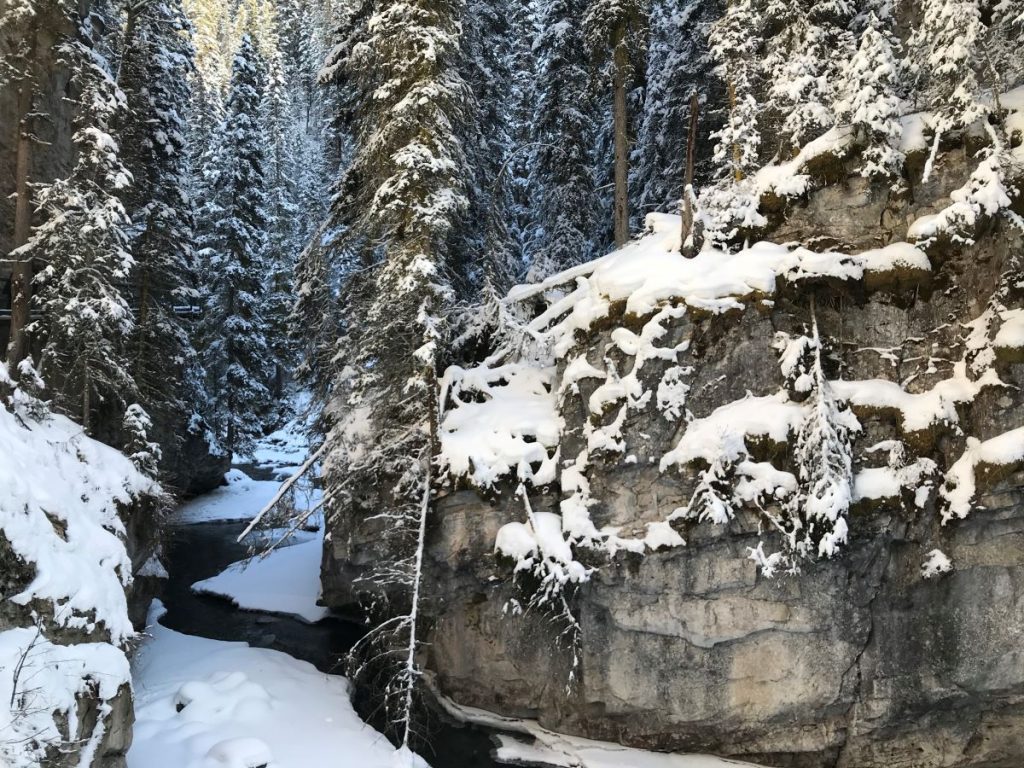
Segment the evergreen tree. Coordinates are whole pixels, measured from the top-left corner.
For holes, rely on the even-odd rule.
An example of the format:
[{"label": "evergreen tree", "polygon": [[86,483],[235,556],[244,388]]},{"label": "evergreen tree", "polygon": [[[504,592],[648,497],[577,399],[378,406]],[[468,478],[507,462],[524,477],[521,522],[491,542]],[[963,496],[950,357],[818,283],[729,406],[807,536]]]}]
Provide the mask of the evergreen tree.
[{"label": "evergreen tree", "polygon": [[516,150],[510,111],[513,100],[513,81],[510,67],[513,49],[516,14],[523,4],[518,0],[496,3],[491,0],[470,0],[464,5],[462,42],[465,80],[476,96],[473,113],[461,125],[470,176],[467,180],[468,221],[475,222],[474,226],[461,228],[462,242],[455,245],[459,251],[480,253],[482,258],[458,263],[466,270],[454,275],[456,289],[464,295],[475,297],[485,282],[507,289],[513,281],[521,256],[515,252],[507,218],[511,204],[511,172],[506,163]]},{"label": "evergreen tree", "polygon": [[752,0],[729,0],[725,13],[711,28],[709,39],[712,54],[719,63],[716,72],[726,85],[728,100],[728,111],[724,126],[712,136],[717,139],[714,158],[722,167],[729,167],[733,180],[740,181],[758,167],[761,142],[758,123],[761,108],[756,97],[758,81],[757,57],[763,20]]},{"label": "evergreen tree", "polygon": [[93,417],[100,409],[123,412],[127,398],[134,398],[136,388],[125,352],[127,339],[134,327],[133,316],[122,290],[134,264],[129,248],[129,220],[119,195],[130,185],[130,175],[121,163],[118,144],[111,135],[113,125],[125,108],[125,97],[115,84],[104,59],[94,49],[90,36],[99,22],[89,16],[82,27],[82,40],[66,41],[59,46],[60,60],[73,74],[72,86],[78,97],[73,139],[77,158],[69,176],[50,185],[39,194],[39,205],[49,218],[35,230],[23,250],[28,257],[44,260],[47,266],[36,278],[40,287],[35,298],[43,316],[32,328],[42,340],[40,371],[61,407],[78,418],[88,433],[93,427]]},{"label": "evergreen tree", "polygon": [[131,9],[136,15],[129,20],[119,79],[130,109],[121,132],[125,163],[135,180],[126,197],[132,222],[131,248],[136,264],[131,285],[136,312],[136,326],[129,345],[131,367],[142,404],[137,406],[156,419],[165,455],[176,451],[174,435],[182,433],[204,408],[203,374],[191,337],[191,320],[184,319],[199,302],[195,271],[193,207],[187,191],[189,183],[187,120],[191,96],[188,80],[194,72],[191,27],[178,0],[157,0]]},{"label": "evergreen tree", "polygon": [[[403,744],[408,745],[418,631],[416,621],[425,524],[430,509],[431,465],[436,448],[438,359],[452,293],[448,276],[454,268],[450,243],[468,205],[465,181],[470,175],[461,138],[463,123],[476,112],[473,95],[460,73],[460,3],[455,0],[412,0],[384,5],[353,29],[361,33],[357,43],[333,60],[335,71],[353,79],[362,97],[352,101],[358,117],[354,157],[335,202],[335,225],[348,233],[350,241],[374,244],[360,255],[370,269],[357,273],[344,289],[350,303],[343,324],[335,407],[339,422],[330,435],[331,447],[325,466],[326,495],[340,513],[388,519],[388,561],[380,563],[389,584],[398,575],[412,610],[394,623],[406,661],[386,694],[395,722],[401,727]],[[370,449],[349,455],[345,448],[350,419],[356,419]],[[354,499],[345,489],[352,486],[376,489],[372,499]]]},{"label": "evergreen tree", "polygon": [[715,118],[706,110],[719,96],[710,76],[713,65],[707,39],[710,26],[720,13],[716,0],[657,0],[652,7],[651,36],[647,65],[646,94],[633,162],[636,182],[633,207],[639,214],[638,225],[648,211],[674,209],[683,193],[688,128],[691,96],[696,92],[702,109],[699,147],[705,146],[710,131],[705,127]]},{"label": "evergreen tree", "polygon": [[262,417],[266,415],[271,399],[267,384],[272,375],[263,312],[265,293],[266,207],[264,164],[265,136],[258,119],[265,81],[265,66],[249,35],[244,35],[234,59],[230,91],[211,175],[209,197],[201,214],[209,228],[202,237],[208,295],[204,320],[205,354],[211,400],[212,420],[219,439],[229,452],[246,453],[262,430]]},{"label": "evergreen tree", "polygon": [[784,155],[793,153],[835,123],[833,83],[850,52],[850,40],[845,30],[852,16],[852,5],[846,0],[806,3],[801,0],[771,0],[765,15],[770,29],[778,31],[769,37],[764,65],[770,103],[779,117],[780,152]]},{"label": "evergreen tree", "polygon": [[900,70],[896,53],[899,43],[892,31],[892,18],[890,14],[884,21],[872,9],[868,14],[857,52],[848,62],[841,84],[843,99],[839,106],[840,119],[852,126],[862,147],[860,172],[863,176],[896,177],[901,171],[904,158],[897,146],[903,129],[900,119],[900,102],[897,92]]},{"label": "evergreen tree", "polygon": [[628,200],[630,131],[629,118],[628,90],[637,63],[646,53],[648,12],[645,0],[591,0],[584,19],[585,40],[599,62],[608,64],[610,71],[612,102],[614,153],[614,238],[617,245],[623,245],[629,238],[629,207]]},{"label": "evergreen tree", "polygon": [[859,424],[849,409],[836,401],[824,371],[823,360],[824,349],[818,331],[817,320],[812,307],[812,335],[797,340],[799,355],[787,373],[793,389],[806,394],[805,413],[794,448],[794,461],[798,471],[799,486],[797,492],[788,500],[782,526],[789,539],[789,547],[796,557],[832,557],[847,540],[848,527],[845,518],[852,500],[853,479],[852,466],[852,433],[859,429]]},{"label": "evergreen tree", "polygon": [[1005,92],[1024,81],[1024,58],[1020,54],[1020,43],[1024,38],[1024,0],[999,0],[993,9],[987,37],[981,50],[985,58],[986,78],[997,93]]},{"label": "evergreen tree", "polygon": [[935,147],[942,133],[957,128],[966,127],[984,114],[985,109],[978,99],[978,82],[975,68],[979,60],[978,46],[983,34],[980,10],[978,0],[923,0],[921,24],[912,37],[911,46],[916,55],[918,82],[923,84],[926,106],[936,114]]},{"label": "evergreen tree", "polygon": [[294,346],[287,331],[294,287],[295,260],[302,247],[300,224],[305,214],[300,208],[295,180],[298,170],[295,154],[303,139],[292,100],[288,97],[286,77],[281,57],[275,56],[268,63],[267,83],[261,111],[269,147],[266,180],[268,192],[266,226],[268,237],[266,256],[267,274],[266,299],[263,304],[273,367],[272,394],[279,399],[283,395],[285,374],[294,364]]},{"label": "evergreen tree", "polygon": [[583,42],[575,21],[583,9],[580,0],[551,0],[545,7],[540,24],[541,32],[535,46],[535,54],[542,64],[537,80],[540,86],[536,111],[533,117],[533,147],[530,182],[537,225],[530,242],[530,276],[537,280],[591,257],[595,237],[597,197],[595,193],[590,161],[595,131],[587,84],[589,75],[579,55]]}]

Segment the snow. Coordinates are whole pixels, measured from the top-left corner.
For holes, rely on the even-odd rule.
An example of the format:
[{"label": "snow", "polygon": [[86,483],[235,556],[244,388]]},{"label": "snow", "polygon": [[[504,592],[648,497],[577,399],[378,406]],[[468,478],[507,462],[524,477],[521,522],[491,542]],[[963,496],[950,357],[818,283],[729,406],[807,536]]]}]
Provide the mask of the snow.
[{"label": "snow", "polygon": [[[9,768],[37,768],[42,762],[46,747],[64,744],[66,739],[54,717],[58,713],[68,718],[71,734],[79,733],[77,697],[95,695],[106,705],[130,679],[128,661],[122,649],[107,643],[88,643],[69,645],[53,644],[34,628],[15,628],[0,633],[0,703],[0,764]],[[104,726],[101,722],[90,736],[90,740],[98,740],[102,735]]]},{"label": "snow", "polygon": [[137,572],[136,575],[142,577],[153,577],[163,579],[169,578],[169,575],[165,567],[157,555],[155,554],[149,557],[143,565]]},{"label": "snow", "polygon": [[804,409],[800,404],[791,402],[784,391],[773,395],[758,397],[751,395],[719,407],[706,417],[692,420],[675,447],[661,458],[661,470],[677,464],[684,464],[700,459],[710,464],[720,460],[735,461],[748,456],[746,437],[766,437],[776,444],[784,444],[799,427],[804,415]]},{"label": "snow", "polygon": [[[708,247],[689,260],[678,254],[681,222],[680,216],[656,213],[647,215],[648,234],[605,256],[544,281],[546,288],[575,284],[575,289],[555,298],[547,310],[529,324],[528,331],[548,338],[556,357],[564,357],[574,345],[576,331],[585,330],[608,315],[613,303],[624,302],[625,312],[646,317],[660,305],[678,301],[693,309],[716,314],[743,307],[744,300],[774,296],[778,277],[793,281],[826,277],[848,280],[862,280],[866,272],[888,272],[901,267],[928,272],[931,267],[926,255],[910,243],[898,242],[858,254],[818,252],[763,241],[735,253]],[[522,286],[512,289],[505,301],[511,303],[535,296],[541,286]]]},{"label": "snow", "polygon": [[[94,687],[102,711],[128,678],[128,665],[122,646],[134,633],[128,616],[125,588],[131,579],[131,564],[123,542],[124,528],[117,509],[143,496],[161,494],[160,487],[140,473],[124,455],[87,437],[79,426],[61,415],[33,416],[22,401],[16,406],[17,416],[0,404],[0,529],[14,556],[32,568],[33,579],[22,591],[3,597],[18,606],[37,605],[41,627],[16,627],[0,632],[0,734],[0,764],[20,768],[37,767],[46,749],[63,744],[66,738],[56,722],[58,714],[71,720],[73,734],[78,732],[76,696],[89,694]],[[51,609],[53,625],[91,633],[98,642],[62,646],[46,633]],[[102,719],[87,736],[82,755],[96,748],[105,728]]]},{"label": "snow", "polygon": [[[194,524],[208,522],[235,522],[248,521],[275,496],[281,484],[278,480],[261,481],[253,479],[240,469],[232,468],[225,477],[225,484],[180,506],[170,517],[170,522],[177,524]],[[304,496],[300,493],[297,503],[304,509],[311,509],[318,500],[318,492],[311,491]]]},{"label": "snow", "polygon": [[953,571],[952,561],[940,550],[936,549],[929,552],[921,568],[923,578],[928,579],[933,578],[941,574]]},{"label": "snow", "polygon": [[124,455],[85,436],[81,427],[63,416],[51,415],[40,422],[23,413],[20,422],[6,407],[0,407],[0,489],[0,526],[15,555],[34,567],[35,576],[25,590],[5,598],[21,606],[39,599],[53,606],[57,624],[91,631],[102,624],[116,645],[134,634],[127,612],[124,588],[130,581],[132,568],[123,542],[124,526],[118,515],[118,505],[128,505],[137,497],[160,494],[160,487],[140,473]]},{"label": "snow", "polygon": [[1024,347],[1024,309],[1012,309],[1000,312],[1000,317],[1002,324],[992,342],[993,346],[998,349],[1019,349]]},{"label": "snow", "polygon": [[968,437],[965,451],[946,473],[944,485],[940,492],[946,504],[942,513],[943,525],[955,518],[963,519],[970,513],[977,495],[977,471],[979,467],[998,467],[1015,466],[1024,461],[1024,426],[1001,434],[983,442],[973,437]]},{"label": "snow", "polygon": [[900,414],[903,428],[906,432],[920,432],[938,424],[959,424],[957,405],[972,401],[985,387],[1003,385],[994,369],[986,370],[980,378],[973,380],[968,377],[965,362],[961,361],[955,364],[952,377],[939,382],[930,390],[919,393],[908,392],[898,383],[881,379],[850,381],[839,380],[830,383],[838,399],[848,402],[852,407],[888,411],[894,411]]},{"label": "snow", "polygon": [[[291,420],[270,434],[258,440],[251,455],[245,457],[235,456],[233,460],[235,464],[249,464],[262,469],[274,469],[276,479],[283,479],[303,463],[308,451],[308,440],[306,436],[307,421],[300,416]],[[289,403],[290,407],[300,415],[309,411],[309,394],[301,391]]]},{"label": "snow", "polygon": [[442,403],[449,397],[453,404],[441,421],[440,434],[443,461],[451,474],[470,477],[477,486],[486,487],[513,471],[521,480],[529,479],[538,485],[551,482],[556,478],[558,445],[562,420],[557,411],[554,390],[554,367],[536,368],[526,365],[508,365],[494,368],[482,367],[467,370],[455,365],[446,371],[442,380]]},{"label": "snow", "polygon": [[[396,751],[383,736],[361,721],[349,701],[349,682],[343,678],[318,672],[313,666],[272,650],[252,648],[243,643],[224,642],[183,635],[153,622],[149,636],[133,662],[136,703],[136,719],[133,742],[127,757],[128,768],[252,768],[269,763],[274,768],[311,768],[333,760],[363,768],[391,768]],[[159,606],[150,615],[155,619]]]},{"label": "snow", "polygon": [[295,615],[309,622],[316,622],[328,615],[328,610],[316,604],[321,592],[320,567],[323,546],[323,529],[312,539],[295,544],[274,549],[267,554],[233,564],[217,575],[192,585],[193,591],[226,597],[242,609]]},{"label": "snow", "polygon": [[536,721],[506,717],[480,709],[458,704],[435,690],[435,695],[446,712],[457,721],[477,724],[497,731],[498,747],[496,756],[499,761],[515,765],[543,764],[565,768],[728,768],[732,766],[754,766],[754,764],[705,755],[660,753],[625,747],[618,744],[587,739],[558,733],[542,727]]}]

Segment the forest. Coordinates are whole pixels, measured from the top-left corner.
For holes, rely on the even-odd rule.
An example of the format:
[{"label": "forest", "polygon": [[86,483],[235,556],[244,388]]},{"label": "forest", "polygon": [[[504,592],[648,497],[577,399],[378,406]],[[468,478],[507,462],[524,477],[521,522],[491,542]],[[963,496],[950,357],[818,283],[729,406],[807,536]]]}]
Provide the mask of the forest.
[{"label": "forest", "polygon": [[1024,759],[1024,76],[1024,0],[0,0],[0,768],[315,768],[339,765],[715,768],[733,761],[784,768],[1016,768]]}]

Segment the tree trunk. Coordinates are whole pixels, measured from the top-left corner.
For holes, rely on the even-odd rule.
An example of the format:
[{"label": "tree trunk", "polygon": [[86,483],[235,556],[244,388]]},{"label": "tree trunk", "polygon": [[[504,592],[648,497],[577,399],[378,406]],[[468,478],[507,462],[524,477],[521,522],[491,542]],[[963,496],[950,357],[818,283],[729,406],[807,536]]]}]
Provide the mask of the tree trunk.
[{"label": "tree trunk", "polygon": [[693,188],[695,165],[695,153],[698,129],[699,99],[696,89],[691,96],[690,105],[690,114],[686,158],[681,240],[681,251],[684,256],[691,257],[701,248],[701,233],[697,231],[694,215],[693,204],[694,195]]},{"label": "tree trunk", "polygon": [[82,409],[81,423],[86,434],[90,434],[91,396],[91,389],[89,371],[87,365],[83,372]]},{"label": "tree trunk", "polygon": [[[32,83],[26,75],[19,90],[18,107],[20,117],[17,124],[15,178],[15,214],[13,247],[17,249],[28,242],[31,225],[31,211],[30,188],[28,182],[31,149],[30,116],[32,104]],[[8,367],[12,376],[17,376],[18,366],[30,353],[27,329],[30,319],[32,280],[31,261],[17,257],[13,260],[11,282],[11,316],[9,342],[7,351]]]},{"label": "tree trunk", "polygon": [[[739,144],[734,140],[732,145],[732,149],[734,172],[734,179],[741,182],[745,176],[741,166],[741,149]],[[737,100],[736,91],[734,83],[730,80],[728,84],[728,94],[730,109],[730,122],[734,122],[737,104]]]},{"label": "tree trunk", "polygon": [[628,141],[627,90],[628,53],[624,34],[615,46],[613,68],[613,85],[614,175],[614,237],[616,246],[622,246],[629,240],[628,176],[629,172]]}]

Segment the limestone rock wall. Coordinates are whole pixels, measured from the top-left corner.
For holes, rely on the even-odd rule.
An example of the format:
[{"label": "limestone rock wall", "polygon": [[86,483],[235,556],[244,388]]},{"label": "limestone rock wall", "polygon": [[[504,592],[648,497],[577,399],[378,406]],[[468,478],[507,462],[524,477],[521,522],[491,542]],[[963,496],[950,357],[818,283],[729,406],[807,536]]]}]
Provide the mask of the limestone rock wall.
[{"label": "limestone rock wall", "polygon": [[[859,502],[849,513],[850,543],[834,560],[806,562],[799,574],[765,578],[747,555],[765,537],[764,518],[747,509],[725,526],[691,522],[679,526],[687,546],[593,562],[597,572],[572,597],[581,630],[579,679],[567,687],[571,656],[558,622],[537,614],[511,615],[510,600],[523,600],[523,587],[493,551],[498,528],[525,515],[510,485],[499,493],[456,488],[439,498],[428,535],[430,632],[424,659],[444,693],[459,703],[513,716],[535,718],[550,729],[651,749],[708,752],[779,766],[818,768],[1019,766],[1024,752],[1024,472],[1013,466],[981,483],[980,511],[942,526],[936,492],[919,508],[911,488],[896,498]],[[673,319],[662,347],[690,341],[678,364],[694,367],[686,407],[698,418],[746,394],[769,395],[782,385],[772,341],[778,331],[796,334],[808,323],[808,302],[813,292],[822,334],[833,341],[834,362],[847,380],[880,378],[904,384],[908,392],[928,392],[964,354],[964,324],[980,316],[1013,258],[1024,254],[1024,236],[1005,221],[987,221],[971,247],[937,243],[929,252],[934,272],[926,282],[848,285],[826,281],[781,290],[772,306],[755,303],[727,315]],[[773,240],[856,251],[905,238],[909,222],[943,207],[970,173],[971,160],[961,147],[942,155],[930,182],[919,180],[898,196],[854,176],[775,210]],[[629,414],[622,431],[632,462],[617,455],[591,459],[592,519],[634,533],[687,501],[693,489],[694,469],[660,472],[658,461],[685,428],[649,407]],[[872,461],[862,449],[885,440],[900,439],[945,470],[963,453],[967,435],[985,440],[1024,423],[1024,365],[1002,359],[996,366],[1004,386],[987,388],[958,410],[959,424],[908,435],[894,413],[861,409],[856,470]],[[352,605],[359,575],[378,553],[379,537],[344,518],[336,520],[325,555],[325,599],[330,605]],[[596,385],[580,382],[580,395],[563,400],[562,458],[576,455],[588,418],[587,397]],[[615,354],[607,327],[579,341],[591,365]],[[934,548],[952,560],[953,572],[925,580],[921,563]],[[533,489],[530,500],[536,511],[559,512],[557,491]],[[792,446],[765,444],[762,458],[786,465]],[[644,373],[655,383],[668,364],[650,364]]]}]

